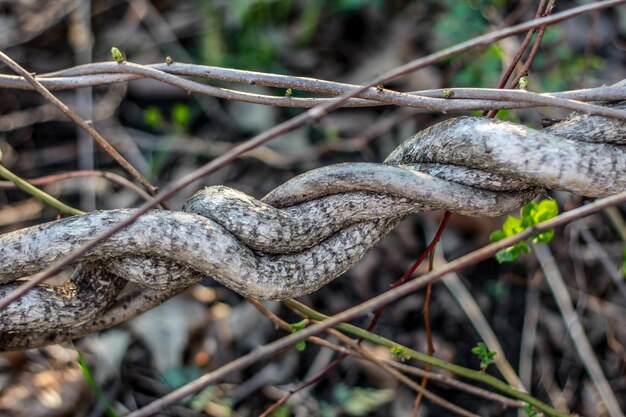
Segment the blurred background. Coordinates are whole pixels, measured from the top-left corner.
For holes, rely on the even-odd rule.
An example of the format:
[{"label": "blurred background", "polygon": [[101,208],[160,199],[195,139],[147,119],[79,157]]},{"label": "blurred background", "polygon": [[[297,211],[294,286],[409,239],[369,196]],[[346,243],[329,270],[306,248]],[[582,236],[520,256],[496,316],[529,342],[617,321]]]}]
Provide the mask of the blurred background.
[{"label": "blurred background", "polygon": [[[130,62],[156,64],[171,55],[173,61],[310,77],[359,84],[411,60],[487,32],[534,18],[538,1],[474,0],[407,1],[403,0],[238,0],[232,1],[148,0],[0,0],[0,49],[30,71],[41,74],[92,62],[111,61],[110,47],[117,46]],[[177,387],[285,334],[238,295],[209,280],[126,325],[69,344],[0,355],[0,416],[111,416],[105,401],[97,399],[78,364],[77,350],[82,351],[97,384],[119,414],[141,407]],[[530,254],[511,264],[499,265],[493,260],[465,270],[455,286],[439,284],[433,290],[430,312],[437,357],[476,369],[481,365],[470,349],[485,336],[476,328],[487,326],[503,346],[499,355],[507,358],[532,394],[562,409],[590,416],[605,416],[597,391],[587,375],[535,257]],[[56,96],[86,119],[156,186],[162,187],[220,155],[237,144],[304,111],[243,103],[196,95],[153,80],[138,81],[56,92]],[[380,162],[410,135],[445,118],[459,116],[383,106],[335,111],[316,124],[285,134],[223,169],[191,185],[168,202],[175,210],[204,185],[225,184],[259,198],[294,175],[331,163],[357,161]],[[620,268],[624,254],[622,211],[596,215],[561,229],[550,246],[602,368],[622,407],[626,407],[626,295],[611,280],[610,266]],[[0,145],[2,164],[25,179],[77,170],[103,170],[125,175],[123,169],[36,92],[0,88]],[[529,90],[540,92],[578,89],[614,83],[626,77],[626,7],[581,16],[548,28],[530,74]],[[212,386],[163,415],[254,416],[334,359],[331,352],[309,344],[305,351],[290,350]],[[273,415],[278,416],[371,416],[409,415],[415,395],[380,369],[348,358],[319,383],[305,390]],[[354,268],[326,288],[302,300],[327,314],[339,312],[386,290],[425,249],[443,213],[411,216]],[[523,34],[451,58],[384,86],[402,91],[452,87],[495,87],[523,39]],[[44,190],[85,211],[137,206],[143,201],[137,193],[103,178],[85,177],[46,184]],[[384,315],[376,332],[425,351],[422,311],[424,294],[416,294],[393,305]],[[504,219],[480,219],[454,215],[444,234],[440,253],[450,260],[485,245]],[[18,190],[0,188],[0,234],[55,219],[58,212]],[[482,416],[518,415],[495,402],[431,383],[429,388],[449,400]],[[567,112],[551,109],[498,112],[498,117],[540,128],[542,118],[566,118]],[[211,81],[213,85],[282,97],[286,90]],[[570,209],[584,203],[578,196],[553,192],[562,209]],[[428,401],[421,408],[421,416],[448,415]],[[269,307],[290,322],[298,319],[277,303]],[[486,319],[486,323],[469,313],[468,303],[476,302]],[[586,2],[559,1],[555,13]],[[378,355],[390,355],[386,349],[371,347]],[[368,317],[356,324],[366,326]]]}]

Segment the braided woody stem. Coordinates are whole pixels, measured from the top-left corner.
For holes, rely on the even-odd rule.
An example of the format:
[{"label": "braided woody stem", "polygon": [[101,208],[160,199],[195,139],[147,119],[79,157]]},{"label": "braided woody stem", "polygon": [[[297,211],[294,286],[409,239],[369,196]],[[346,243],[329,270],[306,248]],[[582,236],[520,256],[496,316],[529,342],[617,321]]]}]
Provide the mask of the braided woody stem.
[{"label": "braided woody stem", "polygon": [[[239,293],[261,299],[291,299],[316,291],[349,269],[410,213],[442,209],[474,216],[497,216],[508,213],[535,197],[543,188],[563,190],[589,197],[609,196],[626,188],[626,123],[599,116],[578,115],[542,131],[498,120],[469,117],[450,119],[424,130],[398,147],[383,164],[369,163],[336,164],[305,173],[278,187],[260,201],[225,186],[208,187],[190,198],[181,212],[152,210],[84,256],[67,284],[60,286],[40,285],[0,313],[0,345],[3,349],[28,347],[74,338],[94,330],[112,326],[121,320],[106,318],[112,309],[125,308],[122,318],[126,320],[209,276]],[[39,272],[133,212],[124,209],[95,212],[47,223],[0,236],[0,297],[6,296],[20,284],[15,280]],[[149,290],[119,295],[129,281]]]}]

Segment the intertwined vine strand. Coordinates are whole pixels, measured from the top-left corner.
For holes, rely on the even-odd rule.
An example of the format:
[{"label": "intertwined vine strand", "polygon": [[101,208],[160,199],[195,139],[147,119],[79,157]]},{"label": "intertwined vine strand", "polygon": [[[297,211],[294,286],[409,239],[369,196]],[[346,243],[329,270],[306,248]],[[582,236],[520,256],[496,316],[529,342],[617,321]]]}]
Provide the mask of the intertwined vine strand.
[{"label": "intertwined vine strand", "polygon": [[[57,288],[42,284],[0,313],[0,343],[4,348],[42,344],[50,334],[74,337],[98,320],[107,328],[106,311],[117,299],[127,280],[151,289],[150,298],[164,298],[209,276],[240,293],[266,299],[292,298],[317,290],[347,270],[409,213],[440,209],[480,216],[496,216],[509,212],[535,197],[542,188],[556,188],[587,196],[607,196],[626,189],[626,157],[623,122],[600,117],[576,115],[562,124],[543,131],[496,120],[463,117],[445,121],[421,132],[394,151],[384,164],[339,164],[312,171],[281,185],[261,201],[223,186],[206,188],[190,198],[182,212],[152,211],[86,255],[67,286]],[[110,210],[64,219],[0,236],[0,297],[17,287],[16,279],[38,272],[127,216],[132,210]]]},{"label": "intertwined vine strand", "polygon": [[[329,103],[333,98],[280,96],[259,94],[212,86],[184,77],[189,77],[282,88],[325,94],[340,95],[360,87],[356,85],[309,78],[182,63],[144,65],[128,62],[120,64],[113,62],[102,62],[83,65],[37,76],[37,81],[50,90],[62,90],[123,82],[146,78],[169,84],[191,93],[250,103],[283,107],[308,108]],[[612,86],[589,89],[540,94],[527,91],[478,88],[459,88],[446,95],[443,90],[426,90],[405,93],[387,89],[370,88],[359,94],[357,98],[346,100],[342,107],[364,107],[386,105],[395,105],[431,111],[453,111],[483,109],[522,108],[537,106],[550,106],[619,118],[626,120],[626,112],[583,102],[602,100],[622,100],[626,98],[626,86]],[[0,88],[33,89],[32,85],[19,76],[0,74]]]}]

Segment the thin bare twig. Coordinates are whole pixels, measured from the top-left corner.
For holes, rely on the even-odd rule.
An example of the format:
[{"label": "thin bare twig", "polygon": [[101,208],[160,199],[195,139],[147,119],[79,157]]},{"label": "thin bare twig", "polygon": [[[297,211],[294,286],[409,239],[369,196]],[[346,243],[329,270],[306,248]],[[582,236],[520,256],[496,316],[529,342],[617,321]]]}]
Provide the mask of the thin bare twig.
[{"label": "thin bare twig", "polygon": [[[522,77],[528,75],[529,69],[537,54],[540,46],[547,26],[543,24],[540,28],[532,48],[527,59],[520,70],[517,75],[511,83],[509,87],[511,89],[517,88],[518,84]],[[537,12],[540,16],[549,16],[551,13],[555,5],[555,0],[550,0],[545,8],[542,12],[543,6],[543,0],[542,0]],[[498,114],[498,110],[492,110],[487,117],[493,118]],[[503,86],[498,88],[504,88],[504,84]]]},{"label": "thin bare twig", "polygon": [[0,51],[0,61],[25,78],[43,97],[49,101],[69,118],[78,126],[88,133],[99,145],[104,150],[112,157],[127,171],[152,195],[156,195],[158,189],[150,184],[119,152],[109,144],[107,140],[98,133],[94,128],[91,122],[85,121],[49,91],[36,79],[27,71],[8,56],[4,52]]},{"label": "thin bare twig", "polygon": [[611,417],[624,417],[618,401],[605,376],[578,316],[575,311],[568,291],[554,259],[548,247],[544,245],[534,245],[533,249],[543,269],[545,278],[553,294],[568,330],[567,332],[579,356],[608,412]]},{"label": "thin bare twig", "polygon": [[353,340],[339,332],[335,332],[334,335],[344,342],[343,343],[351,347],[364,356],[370,361],[386,371],[413,390],[441,407],[459,415],[468,417],[477,415],[462,408],[450,402],[439,396],[428,391],[422,386],[418,384],[396,369],[390,366],[382,360],[373,355],[369,354],[366,350],[361,347],[358,341]]},{"label": "thin bare twig", "polygon": [[[433,239],[428,246],[420,256],[406,272],[403,276],[392,284],[391,289],[398,287],[407,282],[412,276],[417,269],[426,258],[433,251],[440,240],[443,232],[451,216],[450,212],[446,211],[437,231]],[[370,331],[375,327],[387,306],[386,305],[379,308],[376,312],[374,317],[368,326],[367,330]]]},{"label": "thin bare twig", "polygon": [[[501,89],[505,87],[511,75],[518,63],[530,42],[537,28],[533,28],[528,31],[526,36],[509,66],[503,75],[497,88]],[[545,0],[540,0],[535,16],[535,20],[541,17],[545,6]]]},{"label": "thin bare twig", "polygon": [[[391,367],[421,377],[427,377],[442,384],[457,388],[460,390],[480,396],[487,399],[502,403],[505,407],[514,407],[519,408],[523,407],[524,403],[519,401],[513,400],[503,396],[469,384],[457,380],[445,375],[426,371],[415,367],[399,363],[389,359],[376,358]],[[371,355],[366,349],[336,330],[328,328],[327,332],[344,341],[351,348],[347,349],[321,338],[315,337],[306,338],[308,341],[333,350],[343,355],[351,355],[358,359],[365,360],[375,363]],[[245,298],[262,313],[268,317],[278,327],[291,333],[293,330],[288,323],[263,306],[263,304],[252,298]],[[305,387],[301,386],[294,390],[290,390],[288,395],[283,396],[280,400],[264,411],[263,415],[269,414],[285,402],[295,392],[299,391]],[[296,310],[297,315],[302,313]]]},{"label": "thin bare twig", "polygon": [[[528,74],[531,65],[535,58],[537,54],[547,27],[546,25],[542,25],[539,29],[536,40],[532,47],[528,57],[524,63],[521,70],[510,84],[510,88],[516,88],[521,78],[527,74]],[[550,0],[543,15],[544,16],[549,16],[555,6],[555,0]]]},{"label": "thin bare twig", "polygon": [[[109,180],[131,190],[147,201],[153,198],[143,190],[127,179],[115,173],[106,171],[83,170],[50,175],[26,180],[31,184],[35,186],[43,186],[69,179],[87,177],[101,177]],[[7,181],[0,181],[0,189],[9,189],[17,187],[14,183]]]},{"label": "thin bare twig", "polygon": [[[143,408],[128,415],[128,417],[142,417],[149,416],[182,399],[202,389],[229,374],[246,368],[259,361],[266,359],[298,342],[343,322],[347,322],[359,316],[405,296],[423,287],[429,283],[438,281],[445,275],[494,256],[496,252],[528,238],[543,231],[563,225],[580,218],[590,215],[606,208],[626,202],[626,191],[619,194],[601,199],[587,205],[562,214],[553,219],[534,226],[516,235],[488,245],[469,254],[455,260],[434,271],[371,299],[321,322],[256,349],[249,353],[185,385]],[[532,400],[532,397],[521,395],[524,401]]]},{"label": "thin bare twig", "polygon": [[168,186],[157,196],[151,201],[147,202],[141,206],[126,220],[108,230],[94,237],[92,241],[53,264],[47,269],[35,275],[28,281],[0,301],[0,310],[18,299],[31,289],[62,270],[66,266],[76,261],[85,253],[120,230],[132,223],[146,212],[188,185],[201,178],[222,168],[252,149],[258,147],[276,137],[286,133],[308,123],[317,121],[333,110],[340,107],[345,101],[383,82],[387,82],[456,54],[527,30],[545,24],[553,23],[580,15],[595,10],[611,7],[619,4],[626,3],[626,0],[606,0],[575,8],[564,12],[483,35],[457,45],[415,60],[377,78],[366,86],[358,88],[335,99],[324,105],[313,108],[262,133],[241,144]]},{"label": "thin bare twig", "polygon": [[[533,36],[536,31],[536,28],[531,28],[527,33],[518,50],[505,71],[499,83],[497,88],[500,89],[504,88],[514,70],[530,42]],[[540,18],[544,8],[546,0],[540,0],[535,16],[535,20],[536,19]],[[488,112],[486,109],[482,114],[482,116],[487,116]],[[495,117],[495,112],[492,116],[490,115],[489,117]]]},{"label": "thin bare twig", "polygon": [[[130,80],[140,78],[151,78],[183,89],[189,93],[194,93],[258,104],[287,107],[308,108],[331,103],[333,98],[304,98],[289,96],[274,96],[250,93],[215,87],[179,77],[180,75],[213,78],[235,82],[242,82],[287,88],[298,88],[305,91],[339,95],[361,86],[301,77],[297,77],[187,64],[159,64],[147,66],[126,62],[122,64],[112,63],[97,63],[71,68],[58,73],[51,73],[38,76],[40,82],[50,88],[76,88]],[[586,91],[542,94],[514,91],[503,95],[502,90],[492,89],[454,89],[454,94],[448,98],[444,98],[443,90],[430,90],[405,93],[386,89],[370,88],[356,95],[359,99],[349,99],[343,102],[340,107],[365,107],[385,105],[395,105],[443,112],[475,109],[522,108],[537,106],[552,106],[612,117],[624,118],[624,113],[616,110],[590,104],[576,102],[572,100],[601,100],[624,99],[626,95],[623,89],[604,90],[595,92],[593,88]],[[19,77],[0,75],[0,87],[17,88],[33,88]],[[501,101],[496,104],[490,100]],[[59,78],[59,74],[65,75]]]},{"label": "thin bare twig", "polygon": [[[144,213],[185,186],[200,178],[221,168],[247,151],[266,142],[279,135],[309,122],[318,120],[350,98],[370,87],[390,81],[437,61],[477,46],[486,44],[516,33],[523,32],[534,26],[556,22],[588,12],[621,4],[626,0],[612,0],[592,3],[581,7],[482,36],[409,63],[374,80],[366,86],[346,94],[323,106],[312,109],[257,136],[181,179],[165,189],[163,193],[137,210],[134,215],[106,232],[99,235],[89,243],[41,273],[36,275],[33,280],[7,297],[0,301],[0,309],[15,300],[27,291],[84,254],[88,250],[135,220]],[[421,278],[373,299],[363,305],[348,310],[326,321],[262,347],[195,381],[151,404],[133,415],[149,415],[203,387],[214,378],[236,369],[242,369],[261,359],[266,358],[300,340],[362,313],[367,308],[377,308],[411,292],[453,270],[492,256],[495,252],[525,238],[547,226],[550,228],[603,208],[623,202],[626,198],[626,192],[594,202],[588,206],[566,213],[551,221],[527,230],[519,235],[488,246],[476,252],[473,256],[461,258],[438,271],[434,271]]]}]

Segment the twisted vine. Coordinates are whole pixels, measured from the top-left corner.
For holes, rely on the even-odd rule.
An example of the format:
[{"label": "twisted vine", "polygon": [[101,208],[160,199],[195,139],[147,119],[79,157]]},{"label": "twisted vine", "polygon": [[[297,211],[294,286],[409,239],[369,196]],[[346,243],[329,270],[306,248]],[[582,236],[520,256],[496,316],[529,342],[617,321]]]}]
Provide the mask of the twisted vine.
[{"label": "twisted vine", "polygon": [[[453,118],[423,130],[396,149],[383,164],[369,163],[338,164],[314,170],[292,179],[259,200],[222,185],[207,188],[190,197],[182,211],[152,210],[83,257],[67,283],[60,286],[40,285],[0,313],[0,347],[6,349],[22,348],[66,340],[112,325],[129,318],[210,276],[238,293],[262,299],[293,298],[316,291],[344,273],[410,213],[442,209],[474,216],[499,216],[510,212],[537,196],[545,188],[563,190],[589,197],[609,196],[626,189],[626,122],[601,117],[576,114],[567,120],[542,131],[502,121],[471,117]],[[0,298],[19,287],[19,279],[38,272],[132,213],[130,209],[92,212],[0,235]],[[130,281],[145,289],[121,293]]]}]

